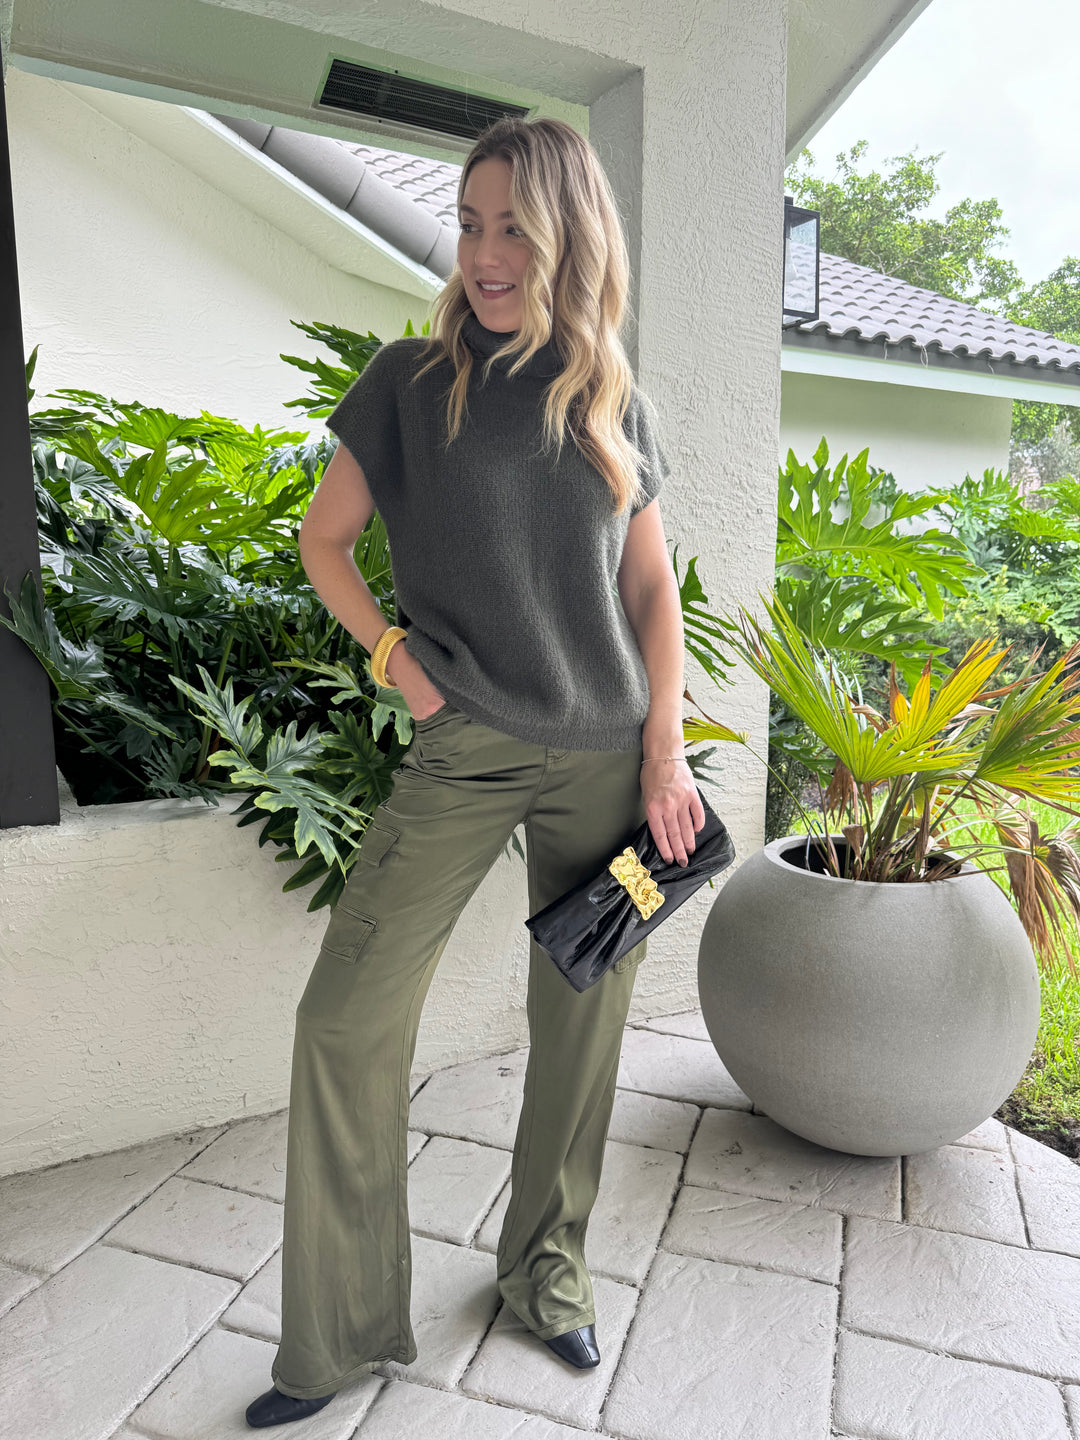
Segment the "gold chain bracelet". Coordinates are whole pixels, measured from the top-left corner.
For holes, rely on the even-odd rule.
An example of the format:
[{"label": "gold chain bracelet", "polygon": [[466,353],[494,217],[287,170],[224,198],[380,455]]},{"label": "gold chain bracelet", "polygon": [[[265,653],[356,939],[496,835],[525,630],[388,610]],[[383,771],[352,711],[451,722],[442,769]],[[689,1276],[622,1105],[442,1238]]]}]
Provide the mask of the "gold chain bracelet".
[{"label": "gold chain bracelet", "polygon": [[640,764],[648,763],[651,760],[671,760],[684,761],[687,757],[683,756],[648,757],[646,757]]}]

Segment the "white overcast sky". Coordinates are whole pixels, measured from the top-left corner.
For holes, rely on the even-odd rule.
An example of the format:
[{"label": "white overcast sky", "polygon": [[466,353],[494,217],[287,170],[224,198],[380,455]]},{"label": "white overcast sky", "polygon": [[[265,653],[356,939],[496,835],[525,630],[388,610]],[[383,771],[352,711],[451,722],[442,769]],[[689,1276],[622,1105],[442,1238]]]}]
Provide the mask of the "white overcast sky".
[{"label": "white overcast sky", "polygon": [[943,218],[949,206],[964,198],[997,198],[1010,234],[992,254],[1013,259],[1027,285],[1043,279],[1069,254],[1080,257],[1080,0],[934,0],[809,143],[817,175],[834,176],[836,154],[864,137],[869,143],[857,169],[886,171],[885,158],[917,149],[919,156],[944,151],[936,170],[941,189],[922,215]]}]

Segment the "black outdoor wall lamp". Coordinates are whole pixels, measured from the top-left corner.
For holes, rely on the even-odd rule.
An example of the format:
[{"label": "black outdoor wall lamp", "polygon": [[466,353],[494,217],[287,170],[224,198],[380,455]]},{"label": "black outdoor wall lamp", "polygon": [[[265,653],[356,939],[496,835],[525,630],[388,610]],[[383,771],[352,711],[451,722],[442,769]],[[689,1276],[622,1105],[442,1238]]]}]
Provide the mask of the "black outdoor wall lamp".
[{"label": "black outdoor wall lamp", "polygon": [[783,287],[782,299],[784,327],[819,318],[820,227],[820,212],[795,206],[791,196],[784,196]]}]

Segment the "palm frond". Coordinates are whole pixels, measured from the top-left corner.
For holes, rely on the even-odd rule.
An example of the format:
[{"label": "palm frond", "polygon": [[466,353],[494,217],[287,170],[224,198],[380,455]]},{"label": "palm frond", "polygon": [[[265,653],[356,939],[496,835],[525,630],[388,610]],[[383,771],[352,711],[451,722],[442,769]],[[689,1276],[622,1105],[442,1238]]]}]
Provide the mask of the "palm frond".
[{"label": "palm frond", "polygon": [[[831,781],[821,795],[821,826],[815,842],[832,874],[856,880],[895,883],[933,882],[961,875],[971,861],[988,872],[994,859],[1002,862],[1020,919],[1043,963],[1052,966],[1055,943],[1073,966],[1066,923],[1080,918],[1080,859],[1074,846],[1080,827],[1068,826],[1054,837],[1043,838],[1030,814],[1014,810],[1018,796],[1075,811],[1080,797],[1080,645],[1040,672],[1037,652],[1025,662],[1016,681],[996,686],[993,679],[1009,653],[986,638],[972,644],[956,666],[935,684],[929,656],[909,694],[903,694],[894,665],[890,671],[887,714],[865,701],[857,686],[839,672],[833,654],[814,647],[776,594],[761,598],[769,626],[742,608],[731,622],[734,650],[802,722],[832,759]],[[718,720],[685,720],[684,738],[739,738]],[[992,819],[997,841],[987,842],[957,812],[962,803],[973,803],[978,815]],[[835,830],[844,836],[843,848],[831,839]]]}]

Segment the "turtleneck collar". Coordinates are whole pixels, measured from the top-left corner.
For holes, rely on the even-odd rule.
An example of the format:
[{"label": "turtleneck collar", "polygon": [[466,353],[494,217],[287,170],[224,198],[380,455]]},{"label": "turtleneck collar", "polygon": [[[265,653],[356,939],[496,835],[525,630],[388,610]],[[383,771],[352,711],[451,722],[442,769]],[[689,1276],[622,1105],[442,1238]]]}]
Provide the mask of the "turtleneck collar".
[{"label": "turtleneck collar", "polygon": [[[482,364],[517,332],[500,332],[489,329],[479,321],[473,310],[464,319],[461,335]],[[552,338],[532,356],[514,378],[525,376],[540,378],[549,378],[559,374],[563,367],[563,361]],[[492,369],[506,375],[517,357],[504,357],[495,363]]]}]

